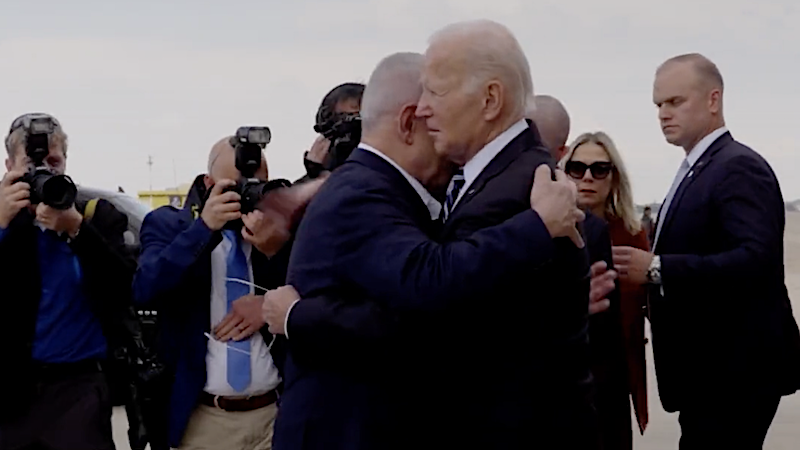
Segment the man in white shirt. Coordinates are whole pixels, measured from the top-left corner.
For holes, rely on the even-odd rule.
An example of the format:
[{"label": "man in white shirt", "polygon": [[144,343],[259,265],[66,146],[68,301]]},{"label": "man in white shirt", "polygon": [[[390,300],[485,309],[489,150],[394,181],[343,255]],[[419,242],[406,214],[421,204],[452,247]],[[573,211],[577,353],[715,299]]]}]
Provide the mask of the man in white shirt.
[{"label": "man in white shirt", "polygon": [[[207,193],[190,193],[186,206],[182,209],[166,206],[149,213],[142,226],[140,266],[134,283],[135,299],[138,303],[152,305],[158,309],[162,346],[161,353],[168,370],[174,377],[168,408],[169,444],[172,448],[189,449],[214,448],[240,450],[270,449],[279,387],[282,381],[276,363],[280,358],[279,345],[268,331],[261,316],[263,290],[284,285],[289,249],[285,244],[290,237],[287,230],[265,239],[265,232],[254,236],[249,230],[262,228],[266,213],[258,211],[242,216],[239,193],[229,190],[241,176],[235,165],[236,156],[231,138],[225,138],[214,146],[209,157],[208,173],[202,180]],[[267,181],[267,166],[262,154],[262,164],[255,177]]]}]

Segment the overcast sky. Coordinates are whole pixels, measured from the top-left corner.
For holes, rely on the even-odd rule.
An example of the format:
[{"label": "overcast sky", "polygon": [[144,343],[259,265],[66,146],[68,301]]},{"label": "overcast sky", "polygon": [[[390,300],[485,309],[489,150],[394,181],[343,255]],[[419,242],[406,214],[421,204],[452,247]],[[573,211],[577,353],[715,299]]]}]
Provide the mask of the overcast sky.
[{"label": "overcast sky", "polygon": [[726,120],[734,136],[763,154],[778,174],[786,200],[800,198],[800,153],[794,127],[800,124],[800,27],[800,8],[791,0],[671,0],[667,2],[647,0],[413,0],[265,1],[139,0],[135,2],[75,0],[70,1],[40,0],[36,2],[3,0],[0,16],[0,124],[3,128],[22,112],[45,111],[58,117],[70,137],[69,171],[79,183],[113,189],[121,185],[129,194],[149,187],[151,180],[146,159],[153,156],[152,187],[163,188],[189,182],[205,169],[207,151],[215,141],[245,124],[270,126],[274,139],[267,149],[271,177],[295,179],[303,174],[302,155],[314,140],[313,117],[323,95],[335,85],[345,81],[366,81],[379,58],[396,51],[424,51],[428,35],[443,25],[464,19],[489,18],[507,25],[519,39],[531,63],[535,92],[553,95],[563,100],[573,118],[572,138],[585,131],[604,130],[618,143],[632,177],[637,202],[661,201],[683,156],[682,150],[664,143],[651,97],[654,68],[666,58],[685,52],[701,52],[717,63],[726,81]]}]

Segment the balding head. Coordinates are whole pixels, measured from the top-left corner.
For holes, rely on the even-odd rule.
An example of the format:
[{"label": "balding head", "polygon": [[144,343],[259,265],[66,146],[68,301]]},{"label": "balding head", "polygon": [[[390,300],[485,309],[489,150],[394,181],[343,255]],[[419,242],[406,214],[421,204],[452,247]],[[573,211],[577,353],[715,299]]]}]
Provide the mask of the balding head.
[{"label": "balding head", "polygon": [[715,64],[701,54],[686,54],[671,58],[657,68],[653,91],[653,102],[658,107],[661,126],[666,139],[670,143],[683,148],[688,154],[701,139],[724,125],[723,106],[723,91],[724,85],[721,74]]},{"label": "balding head", "polygon": [[423,55],[417,53],[406,52],[393,54],[380,61],[373,72],[365,89],[361,105],[362,133],[368,134],[383,123],[389,122],[393,123],[401,109],[409,105],[416,105],[422,92],[420,77],[424,59]]},{"label": "balding head", "polygon": [[698,53],[692,53],[675,56],[669,59],[660,66],[657,73],[680,64],[684,64],[691,68],[697,78],[696,79],[701,85],[703,89],[715,89],[724,90],[724,80],[716,64],[706,57]]},{"label": "balding head", "polygon": [[[241,174],[236,168],[235,164],[236,154],[234,147],[230,143],[233,136],[228,136],[218,141],[214,145],[209,153],[207,170],[209,170],[205,179],[205,184],[209,188],[219,181],[225,179],[236,181],[240,178]],[[268,180],[268,174],[266,160],[262,154],[262,166],[255,175],[258,179]]]},{"label": "balding head", "polygon": [[530,103],[525,117],[533,121],[539,131],[544,144],[556,160],[560,160],[567,149],[567,142],[570,130],[570,117],[566,109],[558,99],[548,95],[536,95],[532,103]]},{"label": "balding head", "polygon": [[533,97],[533,85],[528,61],[517,39],[504,25],[488,20],[480,20],[452,24],[435,33],[430,39],[423,76],[424,89],[417,114],[426,119],[430,129],[435,130],[434,139],[437,151],[448,156],[457,164],[464,164],[488,143],[524,117],[527,102]]}]

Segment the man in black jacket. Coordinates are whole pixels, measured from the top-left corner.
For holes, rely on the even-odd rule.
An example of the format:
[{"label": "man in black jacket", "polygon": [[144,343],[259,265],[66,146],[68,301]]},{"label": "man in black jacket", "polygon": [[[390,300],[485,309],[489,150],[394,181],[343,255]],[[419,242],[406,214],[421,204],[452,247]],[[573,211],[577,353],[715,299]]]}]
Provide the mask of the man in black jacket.
[{"label": "man in black jacket", "polygon": [[734,139],[724,122],[723,79],[716,65],[700,54],[685,54],[668,59],[656,72],[652,96],[666,141],[683,149],[686,155],[658,213],[653,253],[627,247],[614,248],[614,260],[622,278],[650,287],[650,313],[659,396],[666,412],[679,412],[681,450],[717,448],[761,449],[782,397],[795,393],[800,386],[800,336],[784,281],[784,243],[785,209],[779,183],[769,164],[757,152]]},{"label": "man in black jacket", "polygon": [[127,217],[104,200],[87,202],[79,198],[70,208],[59,209],[40,203],[31,205],[31,185],[20,180],[31,163],[25,151],[33,119],[49,120],[55,126],[49,134],[44,166],[53,174],[63,174],[66,167],[67,138],[57,120],[47,115],[27,114],[14,121],[5,142],[8,153],[7,172],[0,184],[0,283],[3,287],[5,325],[0,330],[0,339],[4,344],[0,354],[4,367],[0,374],[0,383],[8,389],[0,406],[0,449],[7,450],[44,447],[50,449],[114,449],[110,422],[112,403],[103,367],[109,351],[119,343],[119,324],[130,299],[130,289],[135,262],[127,253],[123,234],[127,228]]}]

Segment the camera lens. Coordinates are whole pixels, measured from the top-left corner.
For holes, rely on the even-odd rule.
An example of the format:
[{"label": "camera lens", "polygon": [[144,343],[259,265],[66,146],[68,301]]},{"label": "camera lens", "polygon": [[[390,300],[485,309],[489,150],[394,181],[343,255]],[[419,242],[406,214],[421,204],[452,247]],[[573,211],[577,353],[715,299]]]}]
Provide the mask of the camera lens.
[{"label": "camera lens", "polygon": [[69,177],[62,175],[52,175],[41,182],[41,188],[40,197],[45,204],[53,208],[62,210],[70,208],[74,203],[77,192],[77,188]]}]

